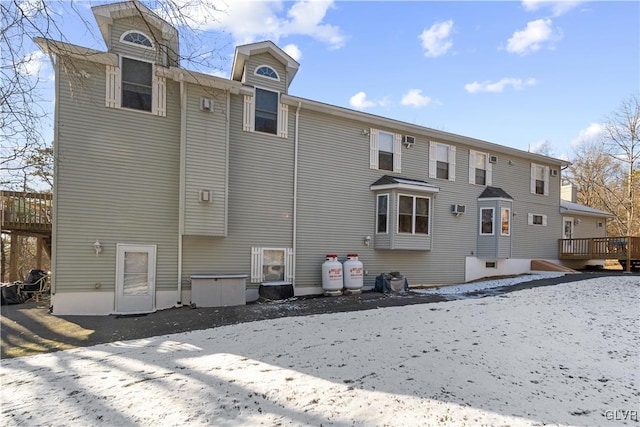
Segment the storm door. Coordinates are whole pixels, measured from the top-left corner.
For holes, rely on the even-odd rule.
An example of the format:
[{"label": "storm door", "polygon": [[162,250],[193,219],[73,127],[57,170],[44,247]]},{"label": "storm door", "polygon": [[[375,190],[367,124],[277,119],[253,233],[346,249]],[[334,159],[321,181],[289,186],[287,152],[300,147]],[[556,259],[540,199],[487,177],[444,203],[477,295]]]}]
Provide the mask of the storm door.
[{"label": "storm door", "polygon": [[146,313],[155,311],[155,280],[156,246],[152,245],[140,245],[118,244],[117,249],[116,284],[115,312],[121,314],[132,313]]}]

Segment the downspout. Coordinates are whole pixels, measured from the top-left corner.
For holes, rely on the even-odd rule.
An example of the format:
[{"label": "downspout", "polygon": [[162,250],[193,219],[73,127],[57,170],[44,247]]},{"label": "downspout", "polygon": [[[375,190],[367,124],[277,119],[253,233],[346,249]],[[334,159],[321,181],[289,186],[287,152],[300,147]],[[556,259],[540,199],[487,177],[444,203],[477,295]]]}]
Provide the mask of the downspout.
[{"label": "downspout", "polygon": [[181,73],[179,78],[180,82],[180,103],[181,107],[180,132],[180,165],[179,188],[179,228],[178,232],[177,275],[177,300],[176,307],[182,307],[182,268],[183,246],[184,219],[185,177],[186,147],[186,112],[187,104],[186,100],[187,94],[184,79],[184,75]]},{"label": "downspout", "polygon": [[292,258],[293,286],[295,290],[295,281],[297,262],[296,264],[297,256],[297,212],[298,190],[298,162],[299,140],[299,114],[301,107],[301,102],[298,103],[295,114],[295,123],[294,146],[294,172],[293,205],[293,227],[292,244],[293,256]]},{"label": "downspout", "polygon": [[[54,123],[53,134],[54,136],[52,144],[54,160],[53,176],[52,201],[51,235],[50,258],[50,267],[51,271],[50,284],[50,294],[55,296],[57,288],[56,278],[57,266],[57,227],[58,209],[57,202],[58,198],[59,168],[58,164],[59,160],[59,105],[54,106]],[[53,54],[49,54],[55,72],[54,91],[54,98],[57,103],[60,99],[60,68],[62,65],[59,58]]]}]

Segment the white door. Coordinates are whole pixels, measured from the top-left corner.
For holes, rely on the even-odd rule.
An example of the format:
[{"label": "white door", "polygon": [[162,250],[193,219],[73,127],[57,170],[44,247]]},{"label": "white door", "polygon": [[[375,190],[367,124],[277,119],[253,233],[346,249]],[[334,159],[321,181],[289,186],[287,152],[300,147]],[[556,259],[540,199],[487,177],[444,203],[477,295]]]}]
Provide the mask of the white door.
[{"label": "white door", "polygon": [[[563,239],[572,239],[574,232],[574,219],[571,217],[563,217]],[[573,253],[573,244],[569,241],[565,241],[563,244],[563,253]]]},{"label": "white door", "polygon": [[156,245],[141,245],[117,244],[116,286],[115,312],[121,314],[147,313],[155,311],[155,279]]}]

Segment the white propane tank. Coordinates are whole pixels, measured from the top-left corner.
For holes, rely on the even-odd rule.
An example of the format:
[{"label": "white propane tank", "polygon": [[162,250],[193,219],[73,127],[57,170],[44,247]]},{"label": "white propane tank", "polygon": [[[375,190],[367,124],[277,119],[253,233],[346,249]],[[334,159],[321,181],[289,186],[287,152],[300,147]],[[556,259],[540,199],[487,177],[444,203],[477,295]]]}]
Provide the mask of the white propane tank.
[{"label": "white propane tank", "polygon": [[343,287],[343,271],[342,264],[338,260],[336,254],[326,254],[326,260],[322,266],[322,284],[323,290],[330,292],[341,291]]},{"label": "white propane tank", "polygon": [[343,263],[344,277],[344,285],[345,289],[350,290],[360,290],[363,286],[363,275],[364,271],[362,262],[358,260],[358,254],[353,253],[347,255],[347,260]]}]

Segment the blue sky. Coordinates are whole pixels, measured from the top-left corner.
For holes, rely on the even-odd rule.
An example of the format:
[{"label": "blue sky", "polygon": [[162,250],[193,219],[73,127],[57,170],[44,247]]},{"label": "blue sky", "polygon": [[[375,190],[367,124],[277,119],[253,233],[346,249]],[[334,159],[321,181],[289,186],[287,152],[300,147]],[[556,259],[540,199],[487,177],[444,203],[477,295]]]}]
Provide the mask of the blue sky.
[{"label": "blue sky", "polygon": [[[294,95],[488,141],[524,150],[534,150],[548,140],[554,157],[573,159],[576,144],[595,138],[606,116],[616,110],[622,100],[640,90],[640,2],[523,1],[459,2],[411,1],[407,2],[375,1],[300,1],[296,2],[215,0],[224,13],[199,11],[194,24],[208,33],[212,48],[221,58],[216,69],[200,70],[228,78],[235,45],[270,39],[289,53],[302,65],[289,90]],[[69,42],[104,50],[104,43],[90,34],[62,2],[60,25]],[[93,25],[90,6],[103,3],[80,2],[75,5]],[[54,91],[44,88],[45,99],[51,100]],[[51,67],[44,67],[40,71],[45,78]],[[182,42],[183,55],[191,43]]]}]

